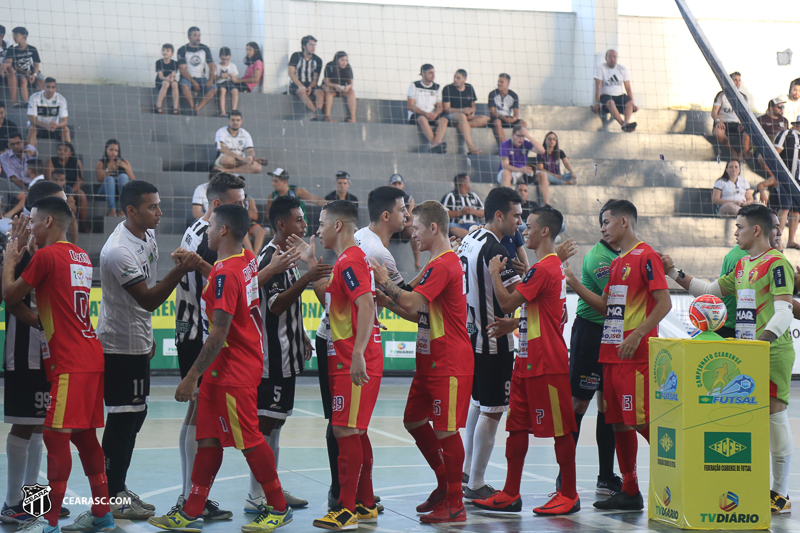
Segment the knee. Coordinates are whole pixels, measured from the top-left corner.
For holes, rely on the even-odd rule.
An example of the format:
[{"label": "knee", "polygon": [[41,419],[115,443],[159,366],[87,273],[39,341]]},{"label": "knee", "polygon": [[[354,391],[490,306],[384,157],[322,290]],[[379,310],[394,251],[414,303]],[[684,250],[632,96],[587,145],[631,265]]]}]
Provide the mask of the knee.
[{"label": "knee", "polygon": [[252,169],[254,173],[260,173],[262,170],[262,166],[261,164],[257,162],[253,162],[251,166]]},{"label": "knee", "polygon": [[584,400],[573,397],[573,409],[576,414],[585,414],[591,401],[587,400]]}]

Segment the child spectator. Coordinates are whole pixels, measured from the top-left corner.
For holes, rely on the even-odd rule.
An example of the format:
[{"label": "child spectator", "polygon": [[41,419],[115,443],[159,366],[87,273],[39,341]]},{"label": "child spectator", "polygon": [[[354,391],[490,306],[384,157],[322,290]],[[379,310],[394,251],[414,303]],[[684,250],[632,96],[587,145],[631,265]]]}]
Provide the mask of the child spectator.
[{"label": "child spectator", "polygon": [[231,63],[231,50],[227,47],[222,47],[219,52],[219,62],[216,67],[216,83],[219,93],[220,117],[227,117],[226,106],[226,95],[229,90],[231,94],[231,110],[237,110],[238,105],[239,93],[238,87],[239,83],[238,77],[239,73],[235,64]]},{"label": "child spectator", "polygon": [[156,87],[159,91],[156,103],[157,113],[163,115],[162,103],[166,96],[167,92],[171,89],[174,107],[173,114],[175,115],[179,114],[179,86],[176,78],[179,71],[177,61],[173,61],[174,48],[172,44],[167,43],[162,46],[162,59],[157,60],[155,68],[157,74],[155,82]]},{"label": "child spectator", "polygon": [[[7,51],[5,59],[6,71],[6,77],[9,88],[12,105],[16,108],[22,107],[28,102],[29,96],[28,87],[37,87],[41,91],[44,87],[44,77],[39,70],[40,58],[36,48],[27,44],[28,30],[23,27],[16,27],[12,31],[14,41],[16,45]],[[18,86],[21,92],[22,102],[17,102],[17,92]]]},{"label": "child spectator", "polygon": [[261,85],[264,69],[263,58],[258,44],[254,42],[249,42],[246,46],[246,55],[244,62],[247,67],[243,78],[239,78],[239,90],[243,92],[251,92],[255,91],[257,87]]}]

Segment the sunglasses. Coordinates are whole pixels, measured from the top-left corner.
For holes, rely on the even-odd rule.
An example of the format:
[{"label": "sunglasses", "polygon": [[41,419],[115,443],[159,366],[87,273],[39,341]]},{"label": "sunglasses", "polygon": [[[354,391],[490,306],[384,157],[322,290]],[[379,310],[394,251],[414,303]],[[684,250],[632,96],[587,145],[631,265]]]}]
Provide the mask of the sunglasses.
[{"label": "sunglasses", "polygon": [[774,106],[778,109],[783,109],[786,107],[783,105],[777,105],[779,106]]}]

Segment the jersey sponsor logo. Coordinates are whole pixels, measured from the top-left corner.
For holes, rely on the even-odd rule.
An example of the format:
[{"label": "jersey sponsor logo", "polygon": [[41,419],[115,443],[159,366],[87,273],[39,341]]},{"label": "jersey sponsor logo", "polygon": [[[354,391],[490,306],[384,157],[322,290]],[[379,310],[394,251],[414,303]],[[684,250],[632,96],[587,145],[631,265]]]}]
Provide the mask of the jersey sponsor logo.
[{"label": "jersey sponsor logo", "polygon": [[432,267],[431,267],[424,273],[418,284],[420,286],[424,284],[427,280],[432,272]]},{"label": "jersey sponsor logo", "polygon": [[777,266],[773,271],[773,279],[775,287],[786,287],[786,278],[783,266]]},{"label": "jersey sponsor logo", "polygon": [[736,273],[736,280],[739,281],[741,280],[744,274],[744,270],[743,269],[739,269]]},{"label": "jersey sponsor logo", "polygon": [[640,255],[642,254],[644,250],[640,248],[639,248],[632,250],[631,255],[637,256],[635,255]]},{"label": "jersey sponsor logo", "polygon": [[621,305],[609,305],[607,308],[607,317],[624,317],[624,310],[625,306]]},{"label": "jersey sponsor logo", "polygon": [[523,280],[523,284],[527,283],[532,277],[537,269],[535,267],[531,267]]},{"label": "jersey sponsor logo", "polygon": [[91,264],[89,257],[87,253],[78,253],[70,249],[69,251],[70,258],[74,261],[82,263],[89,265]]},{"label": "jersey sponsor logo", "polygon": [[753,310],[747,309],[742,310],[737,310],[736,318],[737,322],[751,322],[755,323],[755,318]]},{"label": "jersey sponsor logo", "polygon": [[226,275],[222,274],[215,277],[215,293],[217,299],[222,298],[224,287]]},{"label": "jersey sponsor logo", "polygon": [[758,267],[754,267],[750,272],[748,276],[748,281],[751,283],[755,282],[754,281],[758,276]]},{"label": "jersey sponsor logo", "polygon": [[623,267],[622,274],[622,278],[620,278],[624,281],[628,278],[630,274],[632,269],[629,265],[627,265]]},{"label": "jersey sponsor logo", "polygon": [[141,275],[139,269],[135,267],[131,268],[130,267],[123,270],[122,275],[121,273],[122,278],[126,278],[128,277]]},{"label": "jersey sponsor logo", "polygon": [[601,279],[607,277],[609,277],[608,276],[610,272],[610,265],[606,264],[602,264],[598,266],[598,267],[594,272],[595,274],[597,279]]},{"label": "jersey sponsor logo", "polygon": [[342,271],[343,278],[345,282],[351,291],[351,292],[360,286],[360,284],[351,266]]},{"label": "jersey sponsor logo", "polygon": [[92,271],[85,266],[72,264],[70,265],[71,279],[71,286],[76,287],[83,287],[91,290],[92,278]]},{"label": "jersey sponsor logo", "polygon": [[651,260],[648,259],[646,263],[647,279],[651,281],[655,280],[654,279],[654,275],[653,268],[651,261]]}]

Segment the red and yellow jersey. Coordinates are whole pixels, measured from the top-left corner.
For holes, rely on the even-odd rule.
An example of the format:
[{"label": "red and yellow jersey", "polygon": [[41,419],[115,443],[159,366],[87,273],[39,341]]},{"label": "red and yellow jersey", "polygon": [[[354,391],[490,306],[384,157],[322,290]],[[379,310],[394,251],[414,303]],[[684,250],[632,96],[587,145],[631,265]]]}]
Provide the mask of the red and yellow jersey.
[{"label": "red and yellow jersey", "polygon": [[203,290],[202,301],[202,310],[204,325],[208,333],[212,333],[214,326],[213,320],[214,311],[219,310],[232,316],[229,332],[222,349],[204,374],[204,380],[211,384],[232,387],[255,387],[260,383],[263,370],[263,360],[264,354],[262,332],[263,321],[261,315],[257,275],[258,271],[256,260],[251,251],[243,250],[241,253],[216,262]]},{"label": "red and yellow jersey", "polygon": [[469,335],[466,328],[467,317],[466,282],[462,262],[453,251],[448,251],[429,261],[427,268],[414,291],[425,297],[430,302],[419,310],[419,320],[416,349],[416,373],[428,376],[459,376],[472,375],[474,371],[474,356]]},{"label": "red and yellow jersey", "polygon": [[92,281],[92,264],[87,253],[73,244],[66,242],[56,242],[37,251],[21,275],[22,279],[36,290],[37,309],[44,336],[42,340],[42,355],[49,381],[56,375],[81,372],[104,372],[103,349],[90,320],[90,292]]},{"label": "red and yellow jersey", "polygon": [[519,351],[515,360],[513,374],[522,377],[533,377],[551,374],[569,373],[569,355],[563,336],[563,327],[567,320],[566,301],[566,282],[562,263],[555,254],[549,254],[530,268],[523,280],[515,289],[528,301],[521,306],[519,332]]},{"label": "red and yellow jersey", "polygon": [[652,294],[656,290],[668,289],[661,257],[648,245],[640,241],[635,247],[612,262],[608,282],[605,289],[607,296],[607,309],[601,344],[599,362],[604,363],[648,363],[648,339],[659,335],[657,326],[648,332],[641,341],[632,359],[623,361],[618,356],[618,348],[624,338],[644,322],[657,303]]},{"label": "red and yellow jersey", "polygon": [[[329,318],[328,357],[329,375],[349,374],[357,330],[357,317],[358,307],[354,300],[365,294],[370,294],[375,300],[375,284],[372,268],[367,257],[359,247],[354,245],[345,250],[337,259],[329,281],[326,293],[326,308]],[[382,376],[383,368],[383,356],[380,331],[378,323],[376,306],[376,311],[364,356],[367,368],[367,374],[371,376]]]}]

